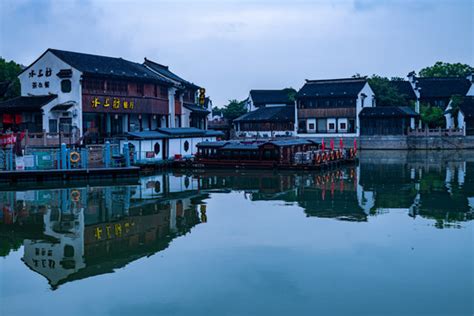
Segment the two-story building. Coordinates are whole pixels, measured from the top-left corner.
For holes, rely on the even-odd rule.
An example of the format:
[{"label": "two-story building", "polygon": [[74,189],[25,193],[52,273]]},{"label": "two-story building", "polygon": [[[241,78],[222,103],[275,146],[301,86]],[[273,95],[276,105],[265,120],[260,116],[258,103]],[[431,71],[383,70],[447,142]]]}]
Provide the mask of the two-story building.
[{"label": "two-story building", "polygon": [[157,64],[146,59],[144,64],[137,63],[120,58],[95,55],[53,49],[49,49],[19,74],[22,96],[0,103],[1,126],[2,130],[27,130],[31,132],[45,132],[53,135],[60,132],[74,134],[78,139],[82,138],[86,142],[99,142],[106,138],[130,132],[146,131],[169,127],[190,127],[206,128],[207,116],[209,112],[196,102],[197,92],[200,88],[169,71],[168,67]]},{"label": "two-story building", "polygon": [[244,137],[264,137],[287,136],[291,136],[295,134],[295,108],[293,96],[295,92],[293,89],[284,89],[280,90],[251,90],[246,103],[248,112],[234,120],[234,125],[237,136]]},{"label": "two-story building", "polygon": [[349,137],[359,136],[360,132],[359,115],[363,108],[375,106],[375,99],[374,94],[366,78],[345,78],[341,79],[315,80],[306,80],[305,84],[298,92],[296,96],[297,128],[298,136],[305,137],[323,137],[329,135],[334,136],[351,136]]},{"label": "two-story building", "polygon": [[145,58],[144,64],[147,68],[166,79],[172,81],[174,85],[172,89],[170,89],[170,95],[173,99],[175,104],[174,108],[170,108],[175,119],[171,121],[170,127],[192,127],[206,129],[207,127],[207,121],[211,112],[212,103],[209,98],[204,98],[202,106],[197,100],[199,99],[198,91],[202,88],[182,78],[170,71],[168,66],[163,65]]}]

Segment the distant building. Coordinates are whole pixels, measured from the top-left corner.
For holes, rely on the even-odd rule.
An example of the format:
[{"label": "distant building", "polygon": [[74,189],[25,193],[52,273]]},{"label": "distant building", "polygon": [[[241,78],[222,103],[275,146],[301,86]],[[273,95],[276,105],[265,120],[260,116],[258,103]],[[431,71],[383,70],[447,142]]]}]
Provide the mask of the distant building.
[{"label": "distant building", "polygon": [[296,97],[297,107],[297,126],[298,136],[309,137],[325,136],[329,134],[333,136],[359,136],[360,132],[359,115],[363,108],[375,106],[375,101],[374,94],[366,78],[345,78],[343,79],[313,80],[307,80],[305,84],[298,92]]},{"label": "distant building", "polygon": [[[396,106],[408,106],[410,102],[411,101],[416,103],[417,97],[410,82],[405,80],[390,80],[389,83],[400,95],[402,95],[405,100],[408,101],[407,104],[400,104]],[[377,106],[385,106],[385,104],[378,102],[377,101]]]},{"label": "distant building", "polygon": [[360,123],[360,135],[366,136],[379,135],[406,135],[409,129],[414,129],[416,125],[416,122],[419,118],[419,114],[415,112],[412,108],[407,106],[403,107],[386,107],[383,106],[379,107],[369,107],[362,109],[359,115]]},{"label": "distant building", "polygon": [[470,95],[468,96],[462,97],[458,112],[457,117],[453,116],[451,112],[453,108],[453,100],[449,103],[445,111],[446,123],[446,128],[459,128],[464,130],[464,135],[474,135],[474,96]]},{"label": "distant building", "polygon": [[295,134],[295,106],[291,96],[291,92],[286,88],[281,90],[251,90],[247,102],[247,108],[249,112],[241,116],[234,120],[234,124],[237,136],[244,137],[264,137],[287,136],[291,136]]},{"label": "distant building", "polygon": [[419,112],[420,104],[425,104],[442,108],[444,110],[454,95],[465,96],[471,87],[472,83],[469,78],[459,77],[417,77],[415,72],[410,72],[408,76],[409,81],[416,95],[416,111]]}]

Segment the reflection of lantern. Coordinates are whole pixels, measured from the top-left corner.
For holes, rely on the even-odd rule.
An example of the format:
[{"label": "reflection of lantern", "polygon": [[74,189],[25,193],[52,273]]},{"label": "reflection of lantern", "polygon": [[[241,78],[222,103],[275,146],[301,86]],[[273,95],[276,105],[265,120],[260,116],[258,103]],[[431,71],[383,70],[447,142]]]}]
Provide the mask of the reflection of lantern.
[{"label": "reflection of lantern", "polygon": [[118,114],[115,114],[114,119],[117,120],[118,118]]},{"label": "reflection of lantern", "polygon": [[141,114],[138,116],[139,120],[143,119],[142,118],[142,115]]},{"label": "reflection of lantern", "polygon": [[153,115],[153,119],[156,120],[157,118],[157,116],[155,115]]}]

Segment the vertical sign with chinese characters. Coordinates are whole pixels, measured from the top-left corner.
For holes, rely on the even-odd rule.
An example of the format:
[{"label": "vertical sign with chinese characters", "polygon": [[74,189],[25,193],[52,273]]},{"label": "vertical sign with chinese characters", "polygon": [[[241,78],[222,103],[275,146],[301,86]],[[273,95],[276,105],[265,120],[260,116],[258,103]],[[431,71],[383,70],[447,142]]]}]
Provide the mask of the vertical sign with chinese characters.
[{"label": "vertical sign with chinese characters", "polygon": [[200,88],[199,91],[199,103],[202,107],[205,103],[205,90],[204,88]]}]

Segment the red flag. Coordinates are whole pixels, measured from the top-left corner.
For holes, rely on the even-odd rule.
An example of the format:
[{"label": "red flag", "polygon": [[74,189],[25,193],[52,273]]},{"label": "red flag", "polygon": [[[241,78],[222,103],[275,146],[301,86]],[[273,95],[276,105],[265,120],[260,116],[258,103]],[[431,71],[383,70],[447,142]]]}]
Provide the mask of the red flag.
[{"label": "red flag", "polygon": [[324,137],[322,140],[322,150],[324,151],[325,150],[325,146]]},{"label": "red flag", "polygon": [[334,149],[334,141],[332,138],[330,141],[330,147],[333,152]]},{"label": "red flag", "polygon": [[357,151],[357,141],[355,137],[354,140],[354,151]]},{"label": "red flag", "polygon": [[340,139],[339,146],[342,151],[343,148],[343,143],[342,136]]}]

